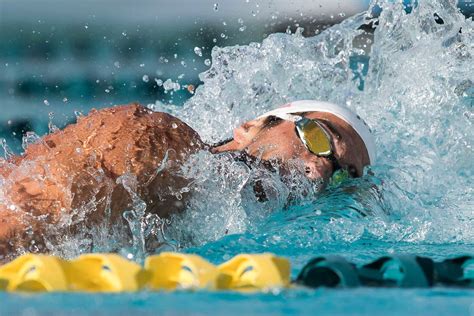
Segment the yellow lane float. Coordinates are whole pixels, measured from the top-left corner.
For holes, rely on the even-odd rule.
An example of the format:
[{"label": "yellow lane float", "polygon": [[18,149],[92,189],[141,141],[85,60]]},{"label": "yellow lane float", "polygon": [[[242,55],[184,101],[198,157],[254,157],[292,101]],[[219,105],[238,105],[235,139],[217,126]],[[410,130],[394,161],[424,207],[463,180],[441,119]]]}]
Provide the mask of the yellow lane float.
[{"label": "yellow lane float", "polygon": [[226,289],[243,290],[254,290],[276,288],[288,287],[290,283],[290,264],[288,260],[284,258],[278,257],[272,254],[264,253],[266,254],[241,254],[222,264],[218,267],[220,272],[227,277],[221,279],[220,288]]},{"label": "yellow lane float", "polygon": [[140,265],[125,259],[119,255],[113,254],[84,254],[71,261],[66,272],[68,278],[70,291],[97,292],[129,292],[141,290],[148,282],[151,276],[148,272],[142,269]]},{"label": "yellow lane float", "polygon": [[52,256],[27,254],[17,258],[11,262],[0,267],[0,287],[7,291],[47,292],[56,291],[68,291],[68,280],[65,272],[68,262],[59,258]]},{"label": "yellow lane float", "polygon": [[214,265],[197,255],[166,252],[146,258],[144,268],[115,254],[84,254],[73,260],[69,261],[53,256],[26,254],[5,265],[0,266],[0,290],[12,292],[20,291],[33,292],[132,292],[144,289],[155,290],[197,289],[218,290],[255,290],[289,286],[290,280],[290,265],[288,260],[269,254],[239,255],[224,263],[219,266]]},{"label": "yellow lane float", "polygon": [[190,254],[165,252],[158,255],[154,255],[145,259],[145,269],[150,272],[152,276],[148,286],[149,289],[156,290],[165,289],[163,290],[186,289],[200,289],[198,288],[214,289],[218,289],[219,272],[216,266],[215,266],[199,256]]}]

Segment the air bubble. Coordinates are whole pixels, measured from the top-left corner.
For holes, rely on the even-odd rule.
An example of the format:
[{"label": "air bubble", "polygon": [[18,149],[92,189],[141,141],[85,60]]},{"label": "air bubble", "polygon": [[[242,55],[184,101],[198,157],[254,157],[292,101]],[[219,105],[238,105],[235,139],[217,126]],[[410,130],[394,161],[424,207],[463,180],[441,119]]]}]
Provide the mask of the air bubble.
[{"label": "air bubble", "polygon": [[197,56],[201,57],[203,56],[201,48],[197,47],[194,48],[194,52]]}]

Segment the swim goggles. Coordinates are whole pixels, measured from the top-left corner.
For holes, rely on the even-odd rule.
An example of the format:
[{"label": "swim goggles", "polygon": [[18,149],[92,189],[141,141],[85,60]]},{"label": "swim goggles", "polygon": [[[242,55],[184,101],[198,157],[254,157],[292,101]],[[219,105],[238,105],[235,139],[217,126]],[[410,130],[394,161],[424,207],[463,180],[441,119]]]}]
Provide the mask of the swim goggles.
[{"label": "swim goggles", "polygon": [[303,116],[285,113],[285,114],[272,115],[281,119],[294,122],[297,135],[306,148],[312,153],[319,157],[324,157],[330,160],[333,165],[333,174],[331,179],[331,183],[336,184],[352,176],[347,170],[342,168],[334,155],[333,142],[331,134],[330,135],[325,126],[315,119],[310,119]]}]

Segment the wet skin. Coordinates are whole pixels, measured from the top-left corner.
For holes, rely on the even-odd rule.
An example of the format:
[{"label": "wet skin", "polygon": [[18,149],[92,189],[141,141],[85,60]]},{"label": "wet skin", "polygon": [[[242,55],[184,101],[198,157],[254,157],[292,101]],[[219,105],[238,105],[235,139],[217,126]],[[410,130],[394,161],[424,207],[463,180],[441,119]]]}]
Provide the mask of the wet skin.
[{"label": "wet skin", "polygon": [[[245,123],[234,130],[233,139],[225,144],[212,148],[211,152],[218,153],[232,151],[243,151],[252,156],[258,157],[263,160],[276,161],[284,168],[288,162],[294,159],[304,161],[305,175],[312,179],[323,179],[327,181],[331,176],[334,170],[334,166],[330,159],[323,157],[319,157],[309,151],[304,145],[296,133],[294,122],[269,117],[252,120]],[[369,164],[368,153],[362,140],[351,126],[341,119],[333,114],[320,112],[302,113],[302,115],[310,119],[316,119],[325,127],[327,132],[332,136],[334,156],[342,168],[346,168],[353,176],[362,176],[364,166]]]},{"label": "wet skin", "polygon": [[[147,206],[146,211],[164,217],[183,209],[185,203],[175,198],[172,188],[182,188],[188,180],[179,175],[179,167],[189,156],[198,151],[207,148],[216,153],[241,151],[265,161],[277,161],[282,169],[289,168],[288,162],[295,159],[303,161],[306,175],[312,179],[329,179],[333,171],[333,163],[326,158],[319,157],[309,152],[297,136],[293,122],[258,119],[247,122],[235,129],[233,140],[221,146],[211,148],[203,143],[196,132],[182,121],[168,114],[153,112],[136,104],[131,104],[92,112],[77,123],[44,137],[38,142],[29,146],[23,155],[0,161],[0,174],[5,181],[2,186],[5,204],[0,203],[0,262],[12,259],[22,247],[28,249],[34,242],[38,252],[46,252],[45,239],[52,244],[64,234],[71,234],[85,226],[90,227],[123,220],[121,213],[132,206],[132,197],[120,179],[128,173],[136,179],[127,185],[134,185],[134,190]],[[315,112],[304,114],[308,118],[317,119],[326,126],[333,139],[335,156],[341,166],[353,171],[354,175],[361,176],[364,165],[368,165],[368,155],[361,139],[347,123],[331,114]],[[91,201],[96,201],[94,208],[78,217],[77,210]],[[166,169],[162,169],[163,160],[167,160]],[[63,229],[51,230],[59,226]]]}]

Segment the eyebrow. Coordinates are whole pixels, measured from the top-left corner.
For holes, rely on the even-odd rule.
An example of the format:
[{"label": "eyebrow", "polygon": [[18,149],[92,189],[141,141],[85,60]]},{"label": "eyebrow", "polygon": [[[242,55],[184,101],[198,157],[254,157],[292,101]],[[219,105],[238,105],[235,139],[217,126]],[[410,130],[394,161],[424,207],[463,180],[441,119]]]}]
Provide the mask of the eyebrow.
[{"label": "eyebrow", "polygon": [[267,117],[266,117],[262,127],[262,129],[267,127],[268,125],[273,124],[273,126],[275,126],[279,124],[284,120],[276,116],[272,115],[271,115]]}]

